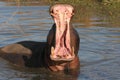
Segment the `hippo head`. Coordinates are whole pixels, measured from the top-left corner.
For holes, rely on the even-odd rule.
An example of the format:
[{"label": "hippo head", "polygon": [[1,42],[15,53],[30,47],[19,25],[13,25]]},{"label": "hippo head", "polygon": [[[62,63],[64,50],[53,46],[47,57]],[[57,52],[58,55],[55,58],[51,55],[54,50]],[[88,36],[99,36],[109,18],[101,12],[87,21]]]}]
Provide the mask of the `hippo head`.
[{"label": "hippo head", "polygon": [[55,32],[54,36],[55,34],[54,40],[54,42],[55,40],[54,45],[51,46],[51,52],[50,56],[51,60],[58,61],[70,61],[74,59],[75,58],[74,47],[73,45],[72,47],[71,41],[72,41],[71,37],[72,31],[71,31],[72,29],[70,25],[70,21],[72,17],[74,14],[74,9],[71,5],[65,4],[57,4],[53,6],[50,8],[50,13],[54,21],[56,26]]}]

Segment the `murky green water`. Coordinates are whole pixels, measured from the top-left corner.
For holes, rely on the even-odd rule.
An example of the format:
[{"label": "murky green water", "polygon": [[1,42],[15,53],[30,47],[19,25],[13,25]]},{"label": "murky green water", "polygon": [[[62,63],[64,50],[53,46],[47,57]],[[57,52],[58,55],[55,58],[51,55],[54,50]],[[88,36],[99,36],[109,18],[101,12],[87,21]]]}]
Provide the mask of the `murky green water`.
[{"label": "murky green water", "polygon": [[[120,80],[120,26],[112,26],[112,28],[108,22],[103,22],[103,19],[95,15],[96,16],[89,17],[89,19],[84,20],[80,22],[74,22],[73,24],[78,32],[81,39],[80,44],[79,56],[81,63],[81,67],[80,74],[78,74],[78,76],[67,75],[61,72],[52,72],[42,69],[38,70],[34,69],[24,69],[20,67],[16,67],[12,65],[6,61],[0,58],[0,80]],[[10,44],[21,41],[29,40],[34,41],[46,41],[47,34],[51,27],[53,23],[53,21],[48,12],[50,6],[7,6],[5,2],[0,2],[0,47]]]}]

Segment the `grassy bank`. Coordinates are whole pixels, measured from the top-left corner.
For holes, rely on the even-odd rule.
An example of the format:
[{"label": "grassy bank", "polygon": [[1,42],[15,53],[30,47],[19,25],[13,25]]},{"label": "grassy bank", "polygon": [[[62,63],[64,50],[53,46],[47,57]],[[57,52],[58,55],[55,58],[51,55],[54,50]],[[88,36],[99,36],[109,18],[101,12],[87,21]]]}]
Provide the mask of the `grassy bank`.
[{"label": "grassy bank", "polygon": [[15,3],[14,5],[19,6],[35,6],[48,5],[52,5],[58,3],[65,3],[70,4],[74,6],[76,10],[74,11],[76,11],[76,15],[74,17],[73,21],[76,22],[83,22],[81,21],[85,22],[85,20],[88,25],[90,21],[90,18],[96,16],[100,18],[106,22],[110,22],[112,26],[113,25],[119,27],[120,27],[120,22],[119,24],[120,18],[120,0],[0,0],[1,1],[11,2],[11,1]]}]

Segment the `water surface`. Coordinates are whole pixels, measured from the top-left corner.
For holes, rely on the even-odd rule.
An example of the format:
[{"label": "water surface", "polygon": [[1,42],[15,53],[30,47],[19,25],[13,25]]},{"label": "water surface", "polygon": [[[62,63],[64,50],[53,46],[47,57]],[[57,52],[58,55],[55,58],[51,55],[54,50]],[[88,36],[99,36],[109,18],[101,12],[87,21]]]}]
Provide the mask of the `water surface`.
[{"label": "water surface", "polygon": [[[81,64],[81,67],[80,74],[75,74],[79,76],[75,76],[67,75],[61,72],[53,72],[42,69],[38,70],[34,69],[22,69],[24,68],[14,66],[6,61],[0,58],[0,80],[120,80],[120,30],[120,26],[112,26],[107,22],[102,19],[98,16],[90,16],[87,20],[79,22],[73,22],[73,24],[75,28],[78,32],[80,37],[80,45],[79,56]],[[48,12],[49,8],[49,6],[18,6],[7,6],[6,2],[0,2],[0,47],[17,42],[22,41],[28,40],[29,41],[46,41],[47,34],[51,27],[53,23],[53,21]]]}]

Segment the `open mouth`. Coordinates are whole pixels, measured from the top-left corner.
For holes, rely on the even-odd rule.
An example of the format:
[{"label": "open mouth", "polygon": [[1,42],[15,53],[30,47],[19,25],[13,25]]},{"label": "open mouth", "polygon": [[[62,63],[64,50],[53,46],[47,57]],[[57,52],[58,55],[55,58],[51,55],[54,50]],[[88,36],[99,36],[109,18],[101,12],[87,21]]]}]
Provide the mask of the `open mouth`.
[{"label": "open mouth", "polygon": [[71,36],[70,35],[70,20],[72,16],[72,12],[73,8],[70,6],[66,6],[68,5],[64,6],[58,5],[56,6],[52,9],[51,14],[55,22],[56,26],[55,41],[55,45],[51,47],[51,53],[50,58],[55,61],[69,61],[73,60],[75,56],[74,52],[74,48],[75,47],[71,46],[71,43],[70,45],[71,41],[70,37],[73,37]]},{"label": "open mouth", "polygon": [[60,31],[60,27],[58,27],[58,30],[56,30],[55,44],[54,48],[52,45],[51,50],[51,56],[50,56],[52,60],[58,61],[63,60],[67,61],[65,60],[69,61],[73,60],[75,56],[74,53],[74,47],[71,47],[70,42],[70,32],[68,28],[68,25],[64,31]]}]

